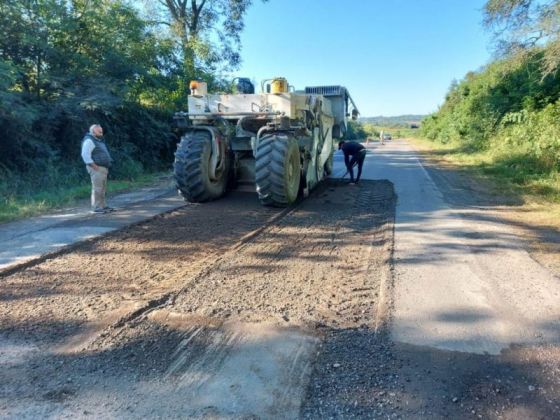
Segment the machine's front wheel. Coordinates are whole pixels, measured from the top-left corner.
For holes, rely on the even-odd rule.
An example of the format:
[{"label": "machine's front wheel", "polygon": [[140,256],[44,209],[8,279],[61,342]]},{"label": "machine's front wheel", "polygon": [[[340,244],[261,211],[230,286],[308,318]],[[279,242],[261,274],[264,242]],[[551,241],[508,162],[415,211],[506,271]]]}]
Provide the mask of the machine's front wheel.
[{"label": "machine's front wheel", "polygon": [[182,137],[175,154],[174,169],[174,176],[177,188],[186,200],[192,202],[203,202],[217,199],[225,193],[229,174],[228,156],[225,150],[216,150],[217,156],[213,156],[211,132],[201,130],[188,133]]},{"label": "machine's front wheel", "polygon": [[301,173],[301,165],[299,149],[297,141],[292,137],[282,134],[273,134],[271,135],[263,136],[258,145],[256,155],[256,168],[255,166],[257,191],[260,201],[265,205],[283,207],[287,206],[296,201],[299,192]]}]

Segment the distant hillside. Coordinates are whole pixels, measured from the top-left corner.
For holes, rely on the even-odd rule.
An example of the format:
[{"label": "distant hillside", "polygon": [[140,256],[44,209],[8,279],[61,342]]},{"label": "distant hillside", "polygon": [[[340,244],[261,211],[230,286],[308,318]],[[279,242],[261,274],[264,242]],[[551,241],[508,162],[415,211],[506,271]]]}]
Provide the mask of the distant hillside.
[{"label": "distant hillside", "polygon": [[405,127],[409,128],[413,125],[419,126],[421,121],[427,115],[403,115],[399,116],[386,117],[384,116],[366,117],[361,117],[357,120],[362,123],[368,123],[379,126],[390,127]]}]

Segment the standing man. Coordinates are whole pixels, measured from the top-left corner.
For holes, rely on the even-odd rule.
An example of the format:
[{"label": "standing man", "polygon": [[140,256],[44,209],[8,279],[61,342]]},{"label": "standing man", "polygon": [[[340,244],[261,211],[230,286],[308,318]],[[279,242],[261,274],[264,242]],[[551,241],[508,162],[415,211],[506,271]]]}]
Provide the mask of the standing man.
[{"label": "standing man", "polygon": [[89,131],[82,140],[82,146],[81,155],[91,179],[92,186],[91,203],[93,213],[105,213],[114,210],[106,205],[107,176],[112,163],[112,159],[103,138],[103,128],[98,124],[94,124],[89,129]]},{"label": "standing man", "polygon": [[380,144],[382,145],[386,144],[384,142],[384,132],[382,129],[380,132]]},{"label": "standing man", "polygon": [[[344,157],[345,163],[347,170],[350,175],[351,179],[350,185],[354,185],[358,183],[361,177],[362,169],[366,154],[366,149],[362,144],[355,142],[351,142],[341,141],[338,148],[344,153]],[[357,165],[358,167],[357,177],[354,179],[353,167]]]}]

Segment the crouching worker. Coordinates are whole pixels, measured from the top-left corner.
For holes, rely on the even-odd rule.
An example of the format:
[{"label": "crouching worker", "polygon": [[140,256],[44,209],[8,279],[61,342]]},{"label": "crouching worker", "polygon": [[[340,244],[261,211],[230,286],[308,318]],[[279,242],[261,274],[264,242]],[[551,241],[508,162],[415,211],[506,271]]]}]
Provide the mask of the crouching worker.
[{"label": "crouching worker", "polygon": [[[353,185],[358,183],[361,177],[363,164],[366,156],[366,149],[361,143],[353,142],[341,141],[338,148],[344,153],[344,159],[346,167],[351,179],[350,184]],[[353,169],[357,164],[358,168],[357,175],[355,179]]]},{"label": "crouching worker", "polygon": [[107,178],[109,169],[112,163],[112,159],[103,138],[103,130],[100,125],[95,124],[90,127],[89,131],[82,140],[82,146],[81,155],[91,179],[92,188],[91,199],[92,213],[106,213],[115,209],[107,206],[106,201]]}]

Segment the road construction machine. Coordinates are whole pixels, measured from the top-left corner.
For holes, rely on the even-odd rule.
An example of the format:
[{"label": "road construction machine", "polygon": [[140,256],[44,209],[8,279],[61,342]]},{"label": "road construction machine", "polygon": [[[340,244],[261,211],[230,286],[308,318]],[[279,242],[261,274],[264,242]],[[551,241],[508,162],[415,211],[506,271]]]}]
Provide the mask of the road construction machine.
[{"label": "road construction machine", "polygon": [[177,146],[174,164],[174,176],[177,188],[188,202],[203,202],[216,199],[224,195],[227,189],[242,184],[254,185],[260,201],[265,205],[282,207],[290,205],[301,195],[305,196],[332,171],[335,146],[345,135],[347,127],[347,117],[357,118],[358,110],[347,89],[342,86],[327,86],[307,87],[302,91],[296,91],[282,76],[264,81],[261,86],[262,93],[256,93],[252,82],[245,78],[234,79],[234,94],[208,94],[206,83],[198,81],[191,82],[188,100],[188,112],[179,112],[175,114],[176,125],[181,132],[181,139]]}]

